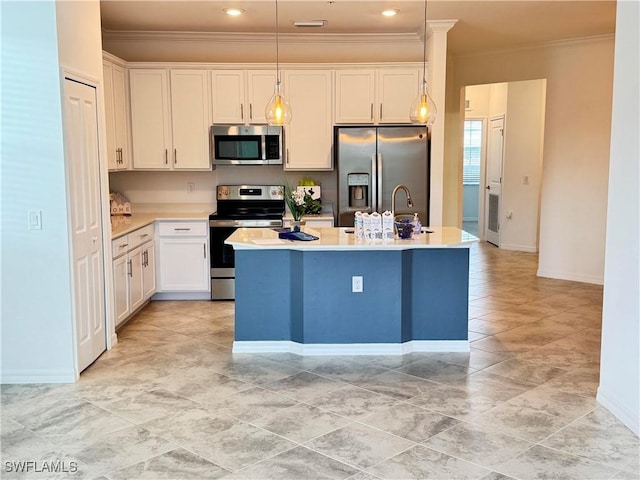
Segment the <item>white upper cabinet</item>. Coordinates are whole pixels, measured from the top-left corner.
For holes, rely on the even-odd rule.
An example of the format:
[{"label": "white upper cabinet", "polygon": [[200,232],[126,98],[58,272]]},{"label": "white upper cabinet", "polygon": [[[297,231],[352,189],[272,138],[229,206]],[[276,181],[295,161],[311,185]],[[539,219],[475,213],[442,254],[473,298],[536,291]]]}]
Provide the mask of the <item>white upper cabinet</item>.
[{"label": "white upper cabinet", "polygon": [[162,69],[131,69],[130,75],[133,163],[134,169],[199,170],[210,170],[210,164],[208,150],[208,130],[210,123],[210,113],[209,74],[208,70],[175,70],[169,71]]},{"label": "white upper cabinet", "polygon": [[220,70],[211,72],[212,112],[212,119],[214,124],[245,124],[249,112],[245,112],[245,70]]},{"label": "white upper cabinet", "polygon": [[131,113],[132,129],[133,161],[133,169],[171,169],[169,153],[172,148],[170,111],[168,81],[168,71],[161,69],[131,69],[130,74]]},{"label": "white upper cabinet", "polygon": [[375,70],[337,70],[335,73],[335,109],[336,123],[355,124],[372,124],[375,120],[374,115],[375,93],[375,80],[376,74]]},{"label": "white upper cabinet", "polygon": [[264,70],[249,70],[247,73],[247,100],[249,112],[249,118],[248,123],[257,124],[267,124],[265,113],[265,109],[274,92],[276,79],[276,75],[274,71]]},{"label": "white upper cabinet", "polygon": [[105,60],[103,63],[103,70],[106,124],[107,151],[108,165],[109,170],[124,170],[129,168],[128,135],[126,93],[126,80],[124,68]]},{"label": "white upper cabinet", "polygon": [[213,124],[267,124],[264,112],[266,106],[273,93],[275,82],[275,73],[267,70],[215,70],[211,72],[212,112]]},{"label": "white upper cabinet", "polygon": [[187,169],[210,169],[208,129],[210,125],[210,119],[209,72],[204,70],[171,70],[170,74],[171,86],[171,118],[173,145],[172,157],[173,168],[177,170]]},{"label": "white upper cabinet", "polygon": [[409,114],[411,103],[417,95],[419,86],[420,72],[418,68],[410,68],[408,69],[380,69],[378,72],[378,86],[377,90],[378,106],[378,123],[410,123]]},{"label": "white upper cabinet", "polygon": [[286,151],[284,169],[289,170],[332,170],[332,94],[333,90],[332,71],[326,70],[305,70],[295,71],[284,71],[284,96],[288,99],[292,112],[292,121],[285,129]]}]

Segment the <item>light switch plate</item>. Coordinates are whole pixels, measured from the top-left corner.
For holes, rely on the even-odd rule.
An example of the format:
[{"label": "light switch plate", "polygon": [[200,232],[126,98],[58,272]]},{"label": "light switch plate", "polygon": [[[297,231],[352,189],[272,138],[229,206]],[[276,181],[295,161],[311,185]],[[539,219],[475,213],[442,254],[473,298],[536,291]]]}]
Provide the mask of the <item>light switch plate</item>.
[{"label": "light switch plate", "polygon": [[42,230],[42,210],[28,210],[28,226],[29,230]]}]

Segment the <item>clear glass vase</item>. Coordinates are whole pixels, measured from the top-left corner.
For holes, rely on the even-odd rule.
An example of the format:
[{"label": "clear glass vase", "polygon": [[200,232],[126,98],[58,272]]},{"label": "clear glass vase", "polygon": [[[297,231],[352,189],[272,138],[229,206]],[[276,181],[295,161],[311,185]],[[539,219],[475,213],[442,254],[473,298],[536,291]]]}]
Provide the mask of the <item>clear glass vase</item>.
[{"label": "clear glass vase", "polygon": [[306,221],[302,220],[293,220],[290,227],[291,231],[296,232],[298,232],[302,230],[306,224]]}]

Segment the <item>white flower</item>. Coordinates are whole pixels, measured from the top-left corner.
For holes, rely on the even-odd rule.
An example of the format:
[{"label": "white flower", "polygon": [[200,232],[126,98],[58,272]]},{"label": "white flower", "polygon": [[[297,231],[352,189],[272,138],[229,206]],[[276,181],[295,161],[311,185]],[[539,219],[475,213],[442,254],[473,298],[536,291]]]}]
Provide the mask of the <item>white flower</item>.
[{"label": "white flower", "polygon": [[296,205],[300,206],[304,205],[304,197],[305,195],[303,191],[296,191],[292,192],[292,197],[296,204]]}]

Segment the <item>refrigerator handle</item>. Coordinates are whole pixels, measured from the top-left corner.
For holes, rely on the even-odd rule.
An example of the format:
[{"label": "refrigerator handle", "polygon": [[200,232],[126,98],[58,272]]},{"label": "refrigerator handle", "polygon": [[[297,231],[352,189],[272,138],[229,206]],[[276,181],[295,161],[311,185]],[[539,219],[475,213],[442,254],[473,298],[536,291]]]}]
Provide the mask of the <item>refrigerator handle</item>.
[{"label": "refrigerator handle", "polygon": [[383,156],[380,152],[377,155],[377,184],[374,186],[378,193],[378,201],[377,210],[379,213],[383,213]]},{"label": "refrigerator handle", "polygon": [[371,204],[370,206],[371,212],[377,211],[377,200],[378,202],[377,193],[377,171],[376,158],[376,154],[374,153],[371,158],[371,176],[372,174],[371,183]]}]

